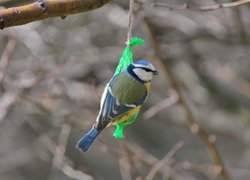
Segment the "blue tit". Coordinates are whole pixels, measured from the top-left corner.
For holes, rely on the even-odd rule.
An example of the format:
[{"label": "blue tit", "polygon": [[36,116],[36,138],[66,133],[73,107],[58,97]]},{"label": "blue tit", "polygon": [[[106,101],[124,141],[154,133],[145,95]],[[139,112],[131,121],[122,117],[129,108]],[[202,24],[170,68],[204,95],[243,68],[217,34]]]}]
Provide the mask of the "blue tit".
[{"label": "blue tit", "polygon": [[150,83],[154,75],[158,74],[158,72],[152,64],[148,61],[144,60],[141,60],[129,65],[125,70],[113,77],[107,85],[104,91],[101,99],[100,110],[95,123],[90,131],[83,137],[79,140],[76,147],[82,151],[87,152],[91,146],[103,129],[111,125],[118,123],[124,122],[128,120],[141,108],[142,104],[146,101],[150,88]]}]

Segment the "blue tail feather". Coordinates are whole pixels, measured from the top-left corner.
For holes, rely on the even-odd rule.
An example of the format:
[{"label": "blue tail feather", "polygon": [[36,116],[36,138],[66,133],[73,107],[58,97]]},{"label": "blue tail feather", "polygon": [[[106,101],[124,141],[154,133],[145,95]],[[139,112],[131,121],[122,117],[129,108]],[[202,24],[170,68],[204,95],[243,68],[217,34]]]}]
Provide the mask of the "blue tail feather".
[{"label": "blue tail feather", "polygon": [[76,146],[76,147],[84,152],[88,151],[91,146],[95,140],[101,132],[101,130],[98,131],[93,127],[86,135],[79,140]]}]

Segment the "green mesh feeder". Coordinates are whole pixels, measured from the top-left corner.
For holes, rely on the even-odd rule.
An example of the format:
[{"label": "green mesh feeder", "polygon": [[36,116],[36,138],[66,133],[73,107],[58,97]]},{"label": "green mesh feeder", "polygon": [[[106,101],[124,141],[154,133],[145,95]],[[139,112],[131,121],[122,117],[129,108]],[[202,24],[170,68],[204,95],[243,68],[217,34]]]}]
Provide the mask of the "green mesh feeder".
[{"label": "green mesh feeder", "polygon": [[[145,41],[139,38],[131,38],[129,44],[128,43],[126,48],[125,48],[121,57],[118,65],[114,74],[114,76],[118,74],[122,71],[126,69],[129,65],[133,63],[133,57],[132,48],[133,46],[142,45],[144,42]],[[116,128],[116,129],[113,135],[114,135],[115,138],[123,138],[125,137],[123,133],[123,128],[128,125],[129,125],[134,122],[139,113],[139,109],[130,119],[125,122],[123,122],[115,124]]]}]

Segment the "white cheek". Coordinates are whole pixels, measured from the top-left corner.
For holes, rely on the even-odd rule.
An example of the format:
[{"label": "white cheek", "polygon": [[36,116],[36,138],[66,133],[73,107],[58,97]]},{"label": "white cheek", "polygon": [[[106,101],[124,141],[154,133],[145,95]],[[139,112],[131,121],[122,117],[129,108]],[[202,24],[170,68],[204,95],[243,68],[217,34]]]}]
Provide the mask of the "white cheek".
[{"label": "white cheek", "polygon": [[145,81],[149,81],[152,80],[153,76],[152,72],[147,72],[145,75]]},{"label": "white cheek", "polygon": [[141,69],[135,69],[133,70],[138,77],[142,80],[144,81],[148,81],[152,80],[153,76],[152,72],[147,72]]}]

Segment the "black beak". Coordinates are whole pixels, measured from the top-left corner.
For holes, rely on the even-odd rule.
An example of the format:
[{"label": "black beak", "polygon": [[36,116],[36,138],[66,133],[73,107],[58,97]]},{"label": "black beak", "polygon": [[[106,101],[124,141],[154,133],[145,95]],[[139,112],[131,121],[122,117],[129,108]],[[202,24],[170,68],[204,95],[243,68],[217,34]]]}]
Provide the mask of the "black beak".
[{"label": "black beak", "polygon": [[159,72],[155,70],[156,71],[152,71],[154,75],[158,75],[159,73]]}]

